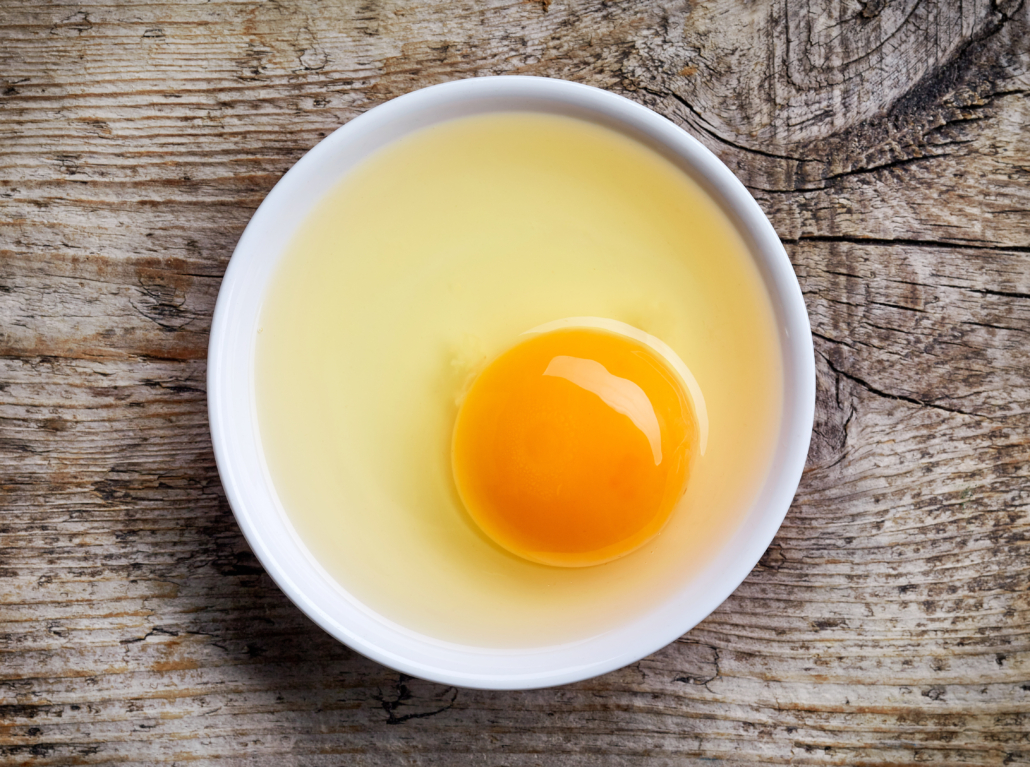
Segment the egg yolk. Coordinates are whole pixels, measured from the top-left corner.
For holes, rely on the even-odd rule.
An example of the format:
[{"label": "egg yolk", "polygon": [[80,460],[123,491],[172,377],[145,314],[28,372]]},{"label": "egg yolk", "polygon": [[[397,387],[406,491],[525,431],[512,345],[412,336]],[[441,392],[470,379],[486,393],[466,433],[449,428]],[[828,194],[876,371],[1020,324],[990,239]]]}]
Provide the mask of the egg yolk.
[{"label": "egg yolk", "polygon": [[664,360],[644,344],[618,334],[591,328],[569,328],[537,334],[511,348],[491,363],[474,382],[461,405],[454,430],[452,446],[453,473],[461,499],[472,518],[492,540],[510,552],[539,563],[561,566],[589,566],[609,561],[634,551],[662,529],[684,491],[691,459],[698,443],[696,414],[680,380]]}]

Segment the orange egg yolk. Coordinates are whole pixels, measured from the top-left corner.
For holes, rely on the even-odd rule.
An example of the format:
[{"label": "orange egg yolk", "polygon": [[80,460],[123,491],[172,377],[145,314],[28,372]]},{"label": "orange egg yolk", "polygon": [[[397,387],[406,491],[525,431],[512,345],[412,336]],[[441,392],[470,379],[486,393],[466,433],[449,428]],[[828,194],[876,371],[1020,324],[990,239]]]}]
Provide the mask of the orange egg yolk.
[{"label": "orange egg yolk", "polygon": [[615,559],[637,549],[661,530],[684,492],[691,459],[698,441],[695,412],[678,377],[664,360],[644,344],[615,333],[589,328],[570,328],[533,335],[498,357],[477,377],[460,407],[453,435],[452,462],[457,489],[468,512],[488,537],[510,552],[539,563],[561,566],[590,566]]}]

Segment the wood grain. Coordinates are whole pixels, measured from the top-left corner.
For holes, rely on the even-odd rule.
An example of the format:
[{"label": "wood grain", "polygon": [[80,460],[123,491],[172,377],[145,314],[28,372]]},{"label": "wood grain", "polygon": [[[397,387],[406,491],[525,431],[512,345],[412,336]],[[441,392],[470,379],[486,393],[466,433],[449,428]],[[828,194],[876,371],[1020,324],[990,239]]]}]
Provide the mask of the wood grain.
[{"label": "wood grain", "polygon": [[[1030,13],[1022,0],[779,0],[667,2],[652,0],[257,2],[45,3],[0,2],[0,764],[18,765],[118,764],[489,765],[995,765],[1030,764],[1030,71]],[[819,411],[808,466],[788,519],[758,567],[722,608],[677,643],[627,669],[566,688],[514,693],[470,692],[411,679],[359,657],[315,628],[274,586],[247,548],[223,497],[208,439],[204,387],[207,334],[221,274],[249,216],[282,173],[324,135],[372,106],[421,86],[463,77],[512,73],[563,77],[620,92],[668,116],[713,149],[751,189],[783,238],[802,284],[816,336]]]}]

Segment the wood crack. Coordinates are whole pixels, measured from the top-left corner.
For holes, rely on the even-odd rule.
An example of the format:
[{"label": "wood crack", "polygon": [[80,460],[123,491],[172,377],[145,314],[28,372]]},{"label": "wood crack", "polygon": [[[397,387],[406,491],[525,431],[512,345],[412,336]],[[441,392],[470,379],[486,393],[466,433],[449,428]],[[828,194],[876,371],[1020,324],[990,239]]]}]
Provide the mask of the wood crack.
[{"label": "wood crack", "polygon": [[640,85],[640,89],[660,99],[672,98],[688,109],[695,117],[699,123],[696,127],[702,130],[716,140],[725,145],[750,153],[774,159],[798,162],[805,162],[803,159],[789,156],[776,154],[738,144],[723,136],[683,97],[672,89],[666,94]]},{"label": "wood crack", "polygon": [[[929,408],[955,414],[991,420],[991,417],[981,414],[943,406],[932,402],[905,395],[888,392],[877,387],[865,380],[840,368],[832,362],[828,355],[818,350],[817,351],[834,373],[856,384],[873,394],[883,398],[906,402],[924,408]],[[822,335],[818,337],[835,344],[841,343]]]},{"label": "wood crack", "polygon": [[906,246],[955,250],[977,250],[1022,253],[1030,253],[1030,246],[1006,245],[987,245],[976,241],[964,242],[951,242],[936,240],[925,240],[902,238],[881,238],[841,235],[827,235],[803,234],[794,238],[780,236],[781,241],[785,244],[798,244],[803,242],[826,243],[839,243],[857,245],[894,246]]}]

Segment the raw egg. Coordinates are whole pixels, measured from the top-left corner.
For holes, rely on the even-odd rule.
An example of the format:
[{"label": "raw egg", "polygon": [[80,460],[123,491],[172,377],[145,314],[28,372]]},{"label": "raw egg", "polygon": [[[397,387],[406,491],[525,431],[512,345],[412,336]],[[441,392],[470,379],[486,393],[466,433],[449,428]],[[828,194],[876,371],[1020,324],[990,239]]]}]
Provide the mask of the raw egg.
[{"label": "raw egg", "polygon": [[643,545],[663,528],[683,494],[692,458],[700,451],[701,432],[686,380],[651,345],[613,329],[622,325],[609,321],[606,328],[569,325],[531,335],[495,359],[475,380],[459,409],[452,440],[452,466],[457,489],[470,516],[495,543],[519,556],[541,564],[578,567],[600,564],[626,555]]},{"label": "raw egg", "polygon": [[521,112],[470,115],[414,132],[368,155],[319,200],[300,224],[269,285],[255,340],[254,390],[261,449],[281,512],[330,585],[377,618],[439,641],[493,649],[563,645],[607,633],[664,604],[703,569],[746,521],[776,449],[782,398],[778,325],[747,244],[717,202],[686,172],[643,142],[587,119]]}]

